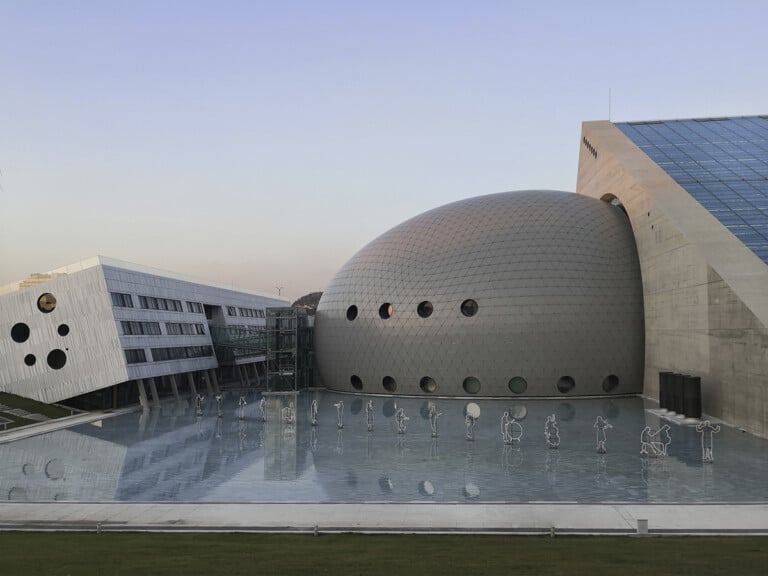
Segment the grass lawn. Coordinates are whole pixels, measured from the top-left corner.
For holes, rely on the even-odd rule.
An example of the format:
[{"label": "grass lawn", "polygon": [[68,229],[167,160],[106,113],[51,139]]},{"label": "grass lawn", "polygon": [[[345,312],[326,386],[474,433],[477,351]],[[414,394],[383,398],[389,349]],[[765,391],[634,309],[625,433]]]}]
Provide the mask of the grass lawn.
[{"label": "grass lawn", "polygon": [[[0,392],[0,403],[14,409],[18,408],[31,413],[41,414],[53,419],[71,415],[71,411],[64,407],[56,405],[51,405],[8,393]],[[8,429],[35,423],[37,421],[28,419],[4,412],[0,411],[0,416],[12,421],[7,424]]]},{"label": "grass lawn", "polygon": [[645,538],[617,537],[540,537],[465,535],[358,535],[228,534],[76,533],[0,532],[0,565],[3,575],[105,575],[161,574],[190,576],[195,574],[307,576],[317,574],[404,575],[478,576],[491,574],[591,576],[610,574],[615,576],[684,574],[729,575],[763,575],[768,565],[768,537],[667,537]]}]

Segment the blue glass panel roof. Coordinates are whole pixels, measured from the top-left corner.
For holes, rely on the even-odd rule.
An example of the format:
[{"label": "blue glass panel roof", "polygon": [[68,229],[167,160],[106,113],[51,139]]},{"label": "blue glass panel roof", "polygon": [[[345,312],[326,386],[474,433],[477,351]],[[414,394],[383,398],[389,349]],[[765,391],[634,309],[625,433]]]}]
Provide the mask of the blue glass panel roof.
[{"label": "blue glass panel roof", "polygon": [[619,123],[615,125],[704,207],[768,265],[768,116],[744,117]]}]

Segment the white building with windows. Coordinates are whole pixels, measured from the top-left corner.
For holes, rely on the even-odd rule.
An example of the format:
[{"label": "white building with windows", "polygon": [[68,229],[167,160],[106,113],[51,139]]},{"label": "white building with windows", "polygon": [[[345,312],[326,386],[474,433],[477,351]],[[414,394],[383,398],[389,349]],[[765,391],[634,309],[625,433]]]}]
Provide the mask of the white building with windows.
[{"label": "white building with windows", "polygon": [[[233,289],[99,256],[0,288],[0,390],[50,403],[102,390],[106,391],[102,403],[105,407],[137,400],[145,402],[167,394],[178,394],[180,389],[195,391],[198,386],[216,389],[221,367],[214,349],[213,330],[257,331],[265,326],[265,308],[286,306],[288,301],[263,294]],[[264,353],[228,355],[229,373],[242,381],[259,378],[259,364],[264,361]]]}]

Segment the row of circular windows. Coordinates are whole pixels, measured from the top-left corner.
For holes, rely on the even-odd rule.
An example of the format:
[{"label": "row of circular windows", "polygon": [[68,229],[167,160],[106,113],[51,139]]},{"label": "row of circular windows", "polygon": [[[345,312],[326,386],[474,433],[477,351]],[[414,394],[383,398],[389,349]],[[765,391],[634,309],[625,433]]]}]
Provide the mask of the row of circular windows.
[{"label": "row of circular windows", "polygon": [[[516,394],[522,394],[526,392],[528,385],[526,378],[516,376],[509,380],[508,385],[509,390]],[[563,394],[571,392],[577,384],[572,376],[562,376],[556,384],[557,390]],[[463,380],[462,387],[467,394],[478,394],[481,389],[481,381],[474,377],[468,377]],[[438,385],[432,377],[426,376],[420,379],[420,389],[427,394],[436,392]],[[619,386],[619,378],[611,373],[602,380],[602,388],[606,393],[611,392]],[[388,393],[394,393],[397,389],[397,382],[392,376],[385,376],[382,380],[382,386]],[[350,379],[351,386],[360,392],[363,388],[363,381],[358,375],[352,375]]]},{"label": "row of circular windows", "polygon": [[[460,308],[461,313],[467,317],[473,317],[478,311],[478,305],[476,301],[472,299],[467,299],[461,303]],[[419,303],[416,310],[419,317],[423,318],[427,318],[431,316],[434,310],[433,304],[426,300]],[[380,318],[387,319],[393,315],[394,311],[393,305],[389,302],[385,302],[379,307],[378,312]],[[358,315],[358,307],[353,304],[347,308],[346,313],[347,320],[352,321],[356,319]]]}]

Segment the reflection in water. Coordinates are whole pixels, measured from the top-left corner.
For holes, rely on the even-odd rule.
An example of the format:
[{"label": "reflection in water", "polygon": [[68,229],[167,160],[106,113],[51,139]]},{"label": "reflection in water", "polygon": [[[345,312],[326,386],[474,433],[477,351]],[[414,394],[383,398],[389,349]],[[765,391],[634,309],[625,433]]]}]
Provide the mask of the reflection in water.
[{"label": "reflection in water", "polygon": [[[246,395],[223,393],[221,419],[213,409],[199,417],[194,399],[103,420],[100,426],[86,425],[0,445],[0,497],[41,501],[65,500],[128,501],[251,501],[352,502],[385,500],[402,502],[429,499],[435,501],[556,501],[560,500],[649,502],[768,501],[766,441],[722,426],[718,438],[718,461],[702,465],[702,434],[694,428],[661,420],[655,411],[646,410],[641,398],[592,399],[517,401],[527,409],[526,421],[537,427],[549,420],[550,440],[555,436],[552,426],[556,421],[563,443],[553,451],[539,434],[512,434],[512,407],[507,401],[476,400],[477,411],[472,430],[474,442],[466,442],[465,400],[441,399],[439,413],[435,404],[415,397],[385,400],[377,417],[384,418],[383,435],[368,431],[368,413],[374,414],[372,398],[314,391],[300,394]],[[660,430],[668,424],[674,440],[665,459],[639,456],[643,429]],[[610,433],[610,467],[606,455],[595,455],[596,414],[616,427]],[[337,429],[337,408],[346,398],[350,411],[359,405],[358,415]],[[405,414],[421,414],[408,423],[408,434],[397,434],[396,411],[401,408]],[[499,446],[499,424],[508,411],[508,431],[519,441]],[[434,437],[432,412],[440,417],[440,438]],[[311,425],[313,399],[317,407],[317,426]]]}]

